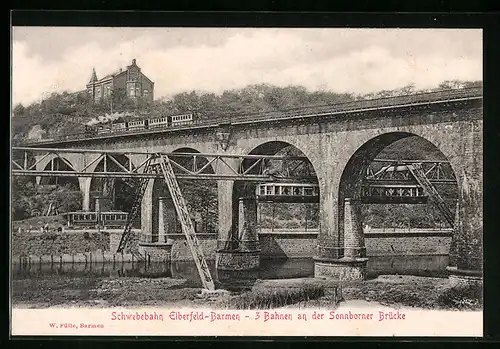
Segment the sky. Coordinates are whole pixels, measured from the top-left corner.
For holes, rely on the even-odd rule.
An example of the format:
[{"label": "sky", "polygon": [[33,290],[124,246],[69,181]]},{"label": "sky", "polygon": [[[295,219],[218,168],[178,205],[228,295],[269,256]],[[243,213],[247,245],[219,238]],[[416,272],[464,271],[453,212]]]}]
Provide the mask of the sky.
[{"label": "sky", "polygon": [[482,80],[482,31],[477,29],[365,29],[319,28],[120,28],[89,27],[14,27],[12,37],[12,103],[30,104],[53,92],[84,90],[94,67],[99,78],[131,64],[134,58],[143,73],[155,82],[155,98],[168,97],[179,92],[201,91],[219,93],[227,89],[240,88],[250,84],[266,83],[280,86],[301,85],[309,89],[361,94],[402,87],[412,83],[418,88],[431,88],[446,80]]}]

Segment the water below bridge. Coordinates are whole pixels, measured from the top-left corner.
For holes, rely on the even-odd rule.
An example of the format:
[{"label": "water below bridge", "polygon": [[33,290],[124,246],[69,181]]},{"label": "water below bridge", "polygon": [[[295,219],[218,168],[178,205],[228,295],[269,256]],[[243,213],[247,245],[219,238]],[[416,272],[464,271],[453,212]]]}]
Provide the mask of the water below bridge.
[{"label": "water below bridge", "polygon": [[[68,280],[82,278],[109,278],[132,277],[142,278],[147,277],[168,277],[176,279],[185,279],[194,285],[202,285],[194,262],[172,262],[168,264],[152,263],[148,265],[141,263],[99,263],[95,264],[75,263],[55,263],[24,265],[14,264],[12,274],[13,280],[40,279],[59,281],[63,279]],[[392,256],[370,257],[368,263],[368,278],[373,278],[379,275],[393,274],[443,277],[447,276],[446,269],[450,258],[445,255],[419,255],[417,256]],[[312,258],[302,259],[275,259],[262,259],[259,275],[259,279],[280,279],[314,277],[314,262]],[[216,278],[215,261],[207,261],[212,273]]]}]

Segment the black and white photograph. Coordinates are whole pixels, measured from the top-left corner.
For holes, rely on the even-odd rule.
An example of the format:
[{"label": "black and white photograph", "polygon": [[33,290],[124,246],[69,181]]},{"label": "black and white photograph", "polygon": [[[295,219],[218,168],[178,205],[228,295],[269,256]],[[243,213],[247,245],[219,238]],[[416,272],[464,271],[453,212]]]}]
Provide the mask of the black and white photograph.
[{"label": "black and white photograph", "polygon": [[150,27],[46,27],[13,26],[11,41],[11,91],[10,292],[12,335],[91,336],[108,335],[219,336],[483,336],[483,41],[481,29]]}]

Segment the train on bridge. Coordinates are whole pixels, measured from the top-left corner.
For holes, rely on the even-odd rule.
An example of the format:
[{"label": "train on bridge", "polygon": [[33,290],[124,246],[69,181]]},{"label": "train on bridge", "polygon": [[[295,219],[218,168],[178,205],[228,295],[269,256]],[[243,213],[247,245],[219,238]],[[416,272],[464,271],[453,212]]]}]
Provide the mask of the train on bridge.
[{"label": "train on bridge", "polygon": [[90,126],[87,125],[85,131],[88,136],[115,133],[130,132],[146,130],[163,129],[161,128],[175,127],[192,124],[194,121],[194,117],[192,113],[178,115],[168,116],[160,118],[155,118],[137,121],[122,122],[116,123],[112,123],[106,126],[101,125],[96,127]]},{"label": "train on bridge", "polygon": [[375,110],[398,106],[409,106],[430,103],[437,103],[449,101],[482,97],[482,87],[469,87],[465,88],[426,92],[415,94],[369,99],[354,100],[333,105],[319,105],[298,107],[285,110],[271,110],[258,112],[249,110],[221,116],[217,113],[205,112],[203,114],[191,113],[144,120],[114,123],[107,126],[86,126],[85,132],[58,136],[53,139],[44,139],[43,142],[51,141],[81,139],[89,138],[100,135],[106,135],[118,133],[138,133],[142,131],[167,129],[187,125],[204,125],[221,124],[254,121],[262,121],[301,117],[320,117],[340,113],[344,113],[362,110]]}]

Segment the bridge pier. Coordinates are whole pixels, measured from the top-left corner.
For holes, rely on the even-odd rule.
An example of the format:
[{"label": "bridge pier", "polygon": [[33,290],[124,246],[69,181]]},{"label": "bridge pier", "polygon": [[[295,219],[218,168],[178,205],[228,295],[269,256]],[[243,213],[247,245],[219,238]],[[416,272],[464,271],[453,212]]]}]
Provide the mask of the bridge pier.
[{"label": "bridge pier", "polygon": [[454,286],[477,284],[482,284],[482,267],[483,263],[482,256],[482,239],[483,235],[482,222],[482,194],[480,183],[466,177],[464,173],[464,179],[461,187],[455,220],[454,232],[454,236],[456,247],[456,265],[450,265],[447,269],[449,273],[450,283]]},{"label": "bridge pier", "polygon": [[238,229],[238,240],[233,244],[225,245],[218,249],[216,256],[216,265],[218,281],[222,283],[235,284],[243,284],[251,282],[257,279],[260,265],[260,253],[257,226],[257,201],[255,195],[255,186],[251,185],[246,188],[245,192],[248,196],[239,197],[237,203],[237,209],[238,225],[232,229]]},{"label": "bridge pier", "polygon": [[175,229],[176,215],[175,209],[170,197],[162,197],[156,198],[157,202],[153,202],[154,198],[153,192],[154,180],[150,180],[147,186],[141,205],[141,238],[139,242],[139,252],[143,254],[148,262],[158,262],[171,263],[171,257],[172,241],[167,239],[167,234]]},{"label": "bridge pier", "polygon": [[160,197],[158,200],[159,203],[158,208],[158,242],[167,242],[169,234],[175,234],[179,232],[178,229],[179,225],[177,218],[177,214],[171,198],[169,197]]},{"label": "bridge pier", "polygon": [[82,192],[82,210],[85,211],[90,211],[90,196],[91,182],[92,178],[90,177],[78,177],[79,185],[80,185],[80,189]]},{"label": "bridge pier", "polygon": [[[367,272],[366,269],[367,264],[366,251],[364,240],[363,229],[361,218],[361,201],[357,199],[346,198],[344,205],[344,240],[343,257],[339,258],[326,258],[320,255],[315,258],[315,277],[321,277],[332,278],[344,281],[365,280]],[[325,247],[320,245],[320,249]]]}]

